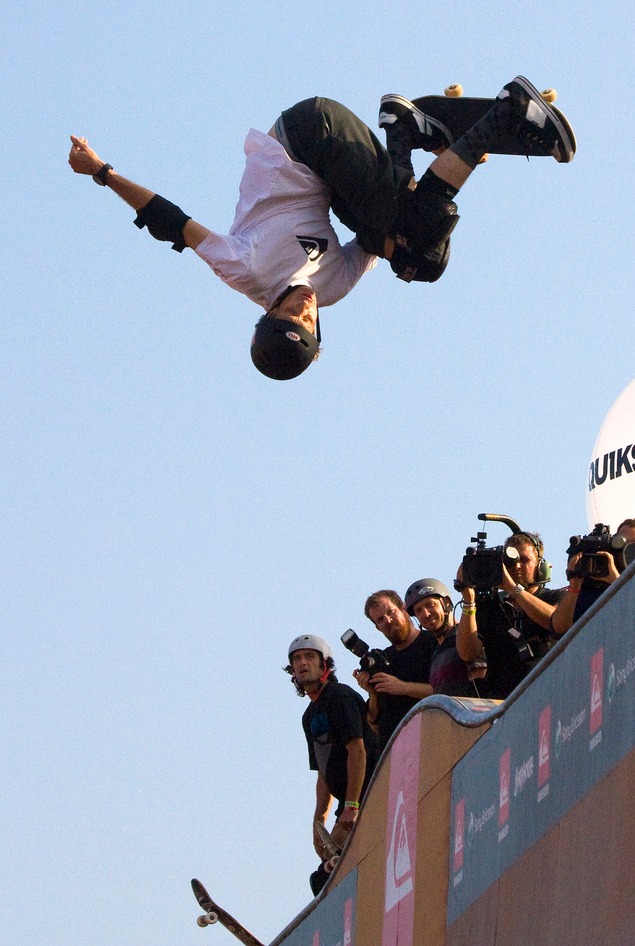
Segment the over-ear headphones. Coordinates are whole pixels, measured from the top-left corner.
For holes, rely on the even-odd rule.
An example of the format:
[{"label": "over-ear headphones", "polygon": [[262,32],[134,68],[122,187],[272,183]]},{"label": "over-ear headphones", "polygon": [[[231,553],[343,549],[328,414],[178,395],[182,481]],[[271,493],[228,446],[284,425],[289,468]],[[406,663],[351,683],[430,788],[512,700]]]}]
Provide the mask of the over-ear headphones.
[{"label": "over-ear headphones", "polygon": [[528,543],[532,545],[536,551],[538,560],[536,571],[536,583],[543,584],[549,582],[551,578],[552,569],[552,565],[543,557],[542,552],[543,546],[541,541],[537,535],[530,532],[523,531],[514,534],[520,536],[526,539]]}]

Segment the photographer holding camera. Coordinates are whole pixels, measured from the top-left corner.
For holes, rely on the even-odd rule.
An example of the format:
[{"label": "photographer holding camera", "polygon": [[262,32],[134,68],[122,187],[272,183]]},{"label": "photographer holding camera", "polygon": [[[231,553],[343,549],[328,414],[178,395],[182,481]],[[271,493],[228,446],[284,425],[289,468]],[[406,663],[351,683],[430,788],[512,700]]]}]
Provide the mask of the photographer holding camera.
[{"label": "photographer holding camera", "polygon": [[543,544],[538,534],[517,531],[504,542],[501,566],[502,579],[494,587],[476,590],[468,575],[464,578],[464,564],[459,568],[456,585],[463,593],[461,619],[457,628],[457,651],[466,663],[475,660],[484,645],[487,656],[488,671],[485,679],[479,686],[480,695],[495,699],[505,699],[545,654],[550,649],[550,622],[557,605],[565,593],[564,589],[548,590],[544,586],[550,579],[551,567],[543,557]]},{"label": "photographer holding camera", "polygon": [[371,595],[365,603],[365,615],[391,643],[383,652],[389,663],[389,671],[371,672],[357,669],[354,674],[359,686],[369,694],[368,709],[368,722],[378,734],[379,750],[380,754],[399,723],[415,704],[434,692],[429,682],[431,660],[436,644],[434,637],[428,632],[415,627],[411,620],[399,595],[393,590],[382,590]]},{"label": "photographer holding camera", "polygon": [[633,558],[635,550],[635,519],[626,519],[620,525],[615,536],[611,536],[609,527],[598,523],[589,536],[572,536],[567,553],[569,557],[566,574],[569,581],[567,592],[552,616],[552,630],[556,637],[561,637],[588,609],[615,580]]}]

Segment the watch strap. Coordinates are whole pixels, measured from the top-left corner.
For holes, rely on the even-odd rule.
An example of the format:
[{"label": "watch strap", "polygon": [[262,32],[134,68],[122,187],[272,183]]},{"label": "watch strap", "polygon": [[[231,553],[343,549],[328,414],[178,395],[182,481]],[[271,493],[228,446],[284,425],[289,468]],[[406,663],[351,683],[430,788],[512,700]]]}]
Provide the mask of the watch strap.
[{"label": "watch strap", "polygon": [[101,186],[106,186],[106,176],[109,170],[113,169],[111,165],[106,163],[92,176],[94,181]]}]

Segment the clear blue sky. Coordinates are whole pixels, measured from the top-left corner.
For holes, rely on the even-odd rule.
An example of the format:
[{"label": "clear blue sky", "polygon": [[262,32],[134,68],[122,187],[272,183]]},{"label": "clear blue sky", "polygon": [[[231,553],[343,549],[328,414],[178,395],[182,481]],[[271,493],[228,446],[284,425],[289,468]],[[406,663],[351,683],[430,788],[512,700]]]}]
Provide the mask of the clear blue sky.
[{"label": "clear blue sky", "polygon": [[[433,575],[450,584],[482,510],[507,514],[541,535],[561,586],[568,537],[586,530],[585,473],[602,418],[633,376],[632,280],[633,16],[631,4],[501,2],[399,3],[189,3],[40,4],[27,1],[4,11],[2,62],[2,309],[0,451],[3,534],[1,741],[2,774],[0,942],[18,946],[199,946],[234,942],[223,929],[199,930],[188,879],[198,875],[225,906],[268,943],[309,900],[314,775],[309,773],[299,720],[303,707],[282,671],[288,642],[301,631],[320,633],[333,643],[341,679],[347,680],[356,663],[337,641],[348,626],[378,645],[381,640],[361,612],[367,593]],[[435,286],[405,285],[382,262],[343,302],[321,314],[325,349],[319,363],[294,383],[275,384],[253,370],[247,350],[258,309],[222,283],[189,251],[180,256],[135,229],[129,207],[67,166],[70,133],[82,135],[120,172],[179,203],[202,224],[226,233],[232,222],[248,127],[267,130],[282,109],[314,93],[340,99],[374,127],[381,94],[422,95],[460,81],[468,94],[493,95],[518,72],[542,88],[553,85],[579,139],[573,164],[499,156],[477,171],[461,193],[450,268]],[[503,541],[504,527],[491,528],[491,545]]]}]

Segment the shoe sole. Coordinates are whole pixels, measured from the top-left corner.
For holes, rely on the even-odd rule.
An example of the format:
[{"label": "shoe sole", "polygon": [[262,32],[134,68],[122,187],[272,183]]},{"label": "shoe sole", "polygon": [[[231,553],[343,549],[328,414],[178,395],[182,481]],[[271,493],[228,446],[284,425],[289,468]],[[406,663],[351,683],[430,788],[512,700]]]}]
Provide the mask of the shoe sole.
[{"label": "shoe sole", "polygon": [[[416,107],[411,101],[400,95],[396,94],[383,95],[380,101],[379,126],[381,128],[385,126],[382,122],[382,106],[386,103],[392,103],[400,105],[404,107],[414,116],[419,116],[426,125],[442,134],[446,140],[446,147],[452,144],[454,139],[448,128],[444,124],[437,120],[430,117]],[[397,117],[388,112],[385,118],[392,118],[396,120]],[[431,134],[428,134],[419,128],[420,133],[429,137],[435,137]]]},{"label": "shoe sole", "polygon": [[[511,81],[519,86],[529,97],[543,117],[548,116],[554,125],[564,147],[564,154],[558,149],[558,154],[551,153],[559,163],[570,163],[576,151],[576,141],[574,133],[564,115],[547,102],[529,80],[522,76],[517,76]],[[529,114],[530,109],[528,109],[527,121],[544,128],[544,123],[536,122]],[[509,95],[509,90],[504,90]]]}]

